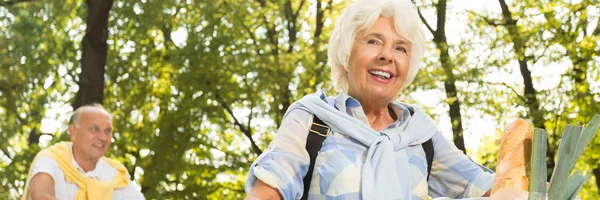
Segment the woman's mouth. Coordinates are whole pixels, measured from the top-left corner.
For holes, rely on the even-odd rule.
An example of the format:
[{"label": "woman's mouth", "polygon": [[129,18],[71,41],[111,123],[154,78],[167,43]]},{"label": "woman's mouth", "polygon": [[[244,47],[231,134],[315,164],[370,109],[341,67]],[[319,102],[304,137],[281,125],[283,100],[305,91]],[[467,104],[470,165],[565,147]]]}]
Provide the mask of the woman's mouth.
[{"label": "woman's mouth", "polygon": [[368,70],[368,72],[375,81],[382,83],[388,83],[392,81],[395,76],[391,72],[382,70]]},{"label": "woman's mouth", "polygon": [[369,70],[368,72],[372,75],[373,75],[382,79],[389,79],[393,77],[391,73],[379,70]]}]

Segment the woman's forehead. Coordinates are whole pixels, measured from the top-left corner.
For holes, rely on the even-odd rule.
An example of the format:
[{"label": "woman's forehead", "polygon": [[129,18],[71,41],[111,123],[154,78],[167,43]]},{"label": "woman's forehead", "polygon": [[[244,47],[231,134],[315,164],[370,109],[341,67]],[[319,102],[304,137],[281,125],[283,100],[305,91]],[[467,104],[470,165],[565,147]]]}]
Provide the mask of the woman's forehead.
[{"label": "woman's forehead", "polygon": [[387,36],[392,35],[393,37],[394,43],[411,44],[410,40],[408,40],[405,36],[401,34],[394,23],[394,21],[391,17],[380,16],[375,22],[372,26],[365,30],[360,31],[356,36],[363,37],[375,37],[383,39]]}]

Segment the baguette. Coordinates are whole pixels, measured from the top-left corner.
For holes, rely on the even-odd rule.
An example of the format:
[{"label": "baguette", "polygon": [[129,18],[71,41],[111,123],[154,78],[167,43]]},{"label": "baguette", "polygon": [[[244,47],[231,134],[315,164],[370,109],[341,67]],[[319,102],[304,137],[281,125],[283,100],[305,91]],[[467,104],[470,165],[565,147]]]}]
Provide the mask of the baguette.
[{"label": "baguette", "polygon": [[492,194],[500,188],[513,188],[528,191],[529,183],[530,162],[533,133],[533,129],[529,123],[522,119],[518,118],[506,125],[501,141],[496,170],[496,173],[492,187]]}]

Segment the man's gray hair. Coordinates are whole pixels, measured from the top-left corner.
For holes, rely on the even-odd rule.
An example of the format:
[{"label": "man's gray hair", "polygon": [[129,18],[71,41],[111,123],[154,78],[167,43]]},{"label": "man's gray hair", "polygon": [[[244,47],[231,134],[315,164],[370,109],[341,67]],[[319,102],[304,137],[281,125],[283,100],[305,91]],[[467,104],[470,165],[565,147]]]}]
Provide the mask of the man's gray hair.
[{"label": "man's gray hair", "polygon": [[92,103],[92,104],[85,105],[80,107],[74,111],[69,121],[69,125],[74,125],[77,127],[79,127],[79,121],[81,114],[82,113],[88,110],[93,109],[97,109],[102,111],[106,113],[112,121],[112,115],[100,104],[96,103]]},{"label": "man's gray hair", "polygon": [[380,16],[391,17],[394,21],[395,27],[397,32],[411,42],[411,54],[409,70],[406,79],[403,84],[402,89],[406,88],[414,79],[420,67],[419,66],[424,55],[425,41],[424,31],[422,27],[421,22],[414,5],[410,0],[355,0],[343,11],[341,16],[337,19],[329,41],[328,56],[328,63],[331,68],[332,79],[334,83],[334,87],[336,91],[347,91],[349,86],[347,73],[342,70],[341,65],[348,71],[348,62],[351,51],[353,47],[356,35],[362,31],[365,31],[372,27],[373,25]]}]

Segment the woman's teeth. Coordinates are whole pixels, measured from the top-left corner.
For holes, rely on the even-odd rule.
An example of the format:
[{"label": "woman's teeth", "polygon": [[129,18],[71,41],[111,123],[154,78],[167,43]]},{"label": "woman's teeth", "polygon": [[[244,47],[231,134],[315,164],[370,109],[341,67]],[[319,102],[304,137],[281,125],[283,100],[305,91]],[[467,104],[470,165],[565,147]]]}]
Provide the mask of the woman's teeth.
[{"label": "woman's teeth", "polygon": [[371,74],[382,78],[388,79],[391,78],[391,74],[387,72],[374,70],[372,70],[368,72]]}]

